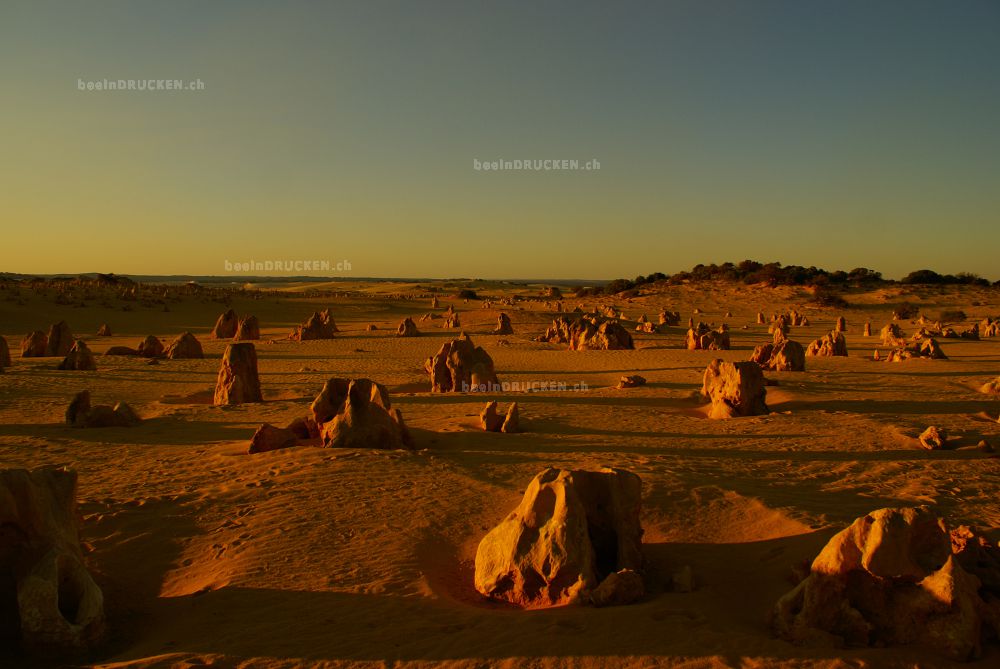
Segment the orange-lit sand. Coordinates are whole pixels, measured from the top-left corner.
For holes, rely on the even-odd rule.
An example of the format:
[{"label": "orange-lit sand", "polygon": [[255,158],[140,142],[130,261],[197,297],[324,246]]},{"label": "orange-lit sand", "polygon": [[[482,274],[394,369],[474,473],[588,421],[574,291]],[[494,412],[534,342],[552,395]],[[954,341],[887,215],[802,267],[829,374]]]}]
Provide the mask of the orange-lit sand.
[{"label": "orange-lit sand", "polygon": [[[222,408],[211,406],[212,390],[224,344],[207,336],[225,305],[193,297],[148,308],[72,308],[23,291],[26,304],[0,301],[0,326],[16,359],[0,378],[0,466],[68,465],[80,472],[80,505],[90,567],[104,590],[111,634],[105,651],[91,663],[111,667],[482,666],[949,667],[948,662],[913,648],[847,650],[796,647],[770,637],[766,612],[791,586],[791,570],[814,556],[833,533],[861,514],[884,506],[932,504],[947,517],[995,532],[1000,526],[1000,460],[975,448],[982,437],[1000,447],[999,401],[976,390],[1000,373],[1000,338],[977,341],[939,340],[950,359],[879,363],[869,360],[879,338],[861,338],[865,319],[877,331],[889,320],[893,305],[906,298],[930,312],[960,306],[973,321],[1000,312],[994,291],[964,288],[902,292],[898,287],[847,296],[851,309],[806,308],[809,291],[721,285],[676,288],[633,300],[566,297],[565,306],[617,304],[632,321],[644,313],[654,320],[661,307],[680,310],[683,324],[664,335],[635,334],[637,350],[577,352],[532,341],[554,317],[541,301],[488,309],[450,297],[467,332],[492,355],[501,381],[587,383],[589,391],[431,395],[422,362],[457,332],[441,329],[442,320],[417,323],[422,337],[396,338],[399,321],[430,311],[429,300],[389,298],[416,288],[405,284],[335,285],[336,289],[365,291],[355,297],[310,299],[298,293],[232,301],[236,312],[259,317],[263,336],[257,346],[265,403]],[[472,588],[472,561],[479,539],[516,505],[531,477],[548,465],[577,468],[622,467],[642,476],[644,487],[643,521],[652,592],[639,604],[604,609],[572,608],[526,612],[484,602]],[[261,422],[283,425],[301,414],[329,376],[368,377],[386,385],[416,437],[417,452],[341,451],[305,447],[244,456],[250,436]],[[847,316],[849,358],[808,358],[806,373],[769,373],[769,417],[708,421],[695,394],[712,357],[744,361],[770,335],[754,318],[796,305],[812,320],[790,336],[804,345],[830,330],[838,314]],[[98,372],[57,372],[57,358],[17,358],[21,337],[64,318],[97,354]],[[63,413],[74,392],[89,388],[96,403],[129,402],[147,421],[137,428],[80,430],[62,425]],[[167,341],[187,329],[199,336],[207,358],[146,364],[144,359],[100,356],[109,345],[134,345],[148,333]],[[734,350],[718,353],[681,349],[686,322],[696,306],[704,312],[694,319],[731,326]],[[486,399],[519,403],[524,434],[480,432],[477,417]],[[283,338],[312,311],[330,306],[341,332],[335,340],[298,343]],[[925,452],[915,437],[931,423],[961,438],[957,450]],[[692,593],[669,593],[670,574],[684,564],[692,566],[698,586]],[[1000,667],[1000,645],[992,644],[971,668]],[[649,385],[631,390],[614,389],[622,374],[642,373]],[[491,336],[501,309],[510,315],[515,335]],[[539,286],[483,289],[485,295],[537,294]],[[116,336],[93,336],[106,321]]]}]

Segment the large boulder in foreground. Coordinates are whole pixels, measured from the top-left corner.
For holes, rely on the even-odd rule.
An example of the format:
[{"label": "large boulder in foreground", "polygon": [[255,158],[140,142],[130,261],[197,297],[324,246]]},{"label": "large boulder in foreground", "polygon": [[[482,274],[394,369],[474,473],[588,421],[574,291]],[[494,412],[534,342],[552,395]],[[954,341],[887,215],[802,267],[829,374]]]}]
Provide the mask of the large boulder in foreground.
[{"label": "large boulder in foreground", "polygon": [[263,402],[262,393],[258,374],[257,357],[253,343],[233,343],[226,346],[217,379],[213,402],[216,406]]},{"label": "large boulder in foreground", "polygon": [[76,503],[77,477],[75,471],[46,467],[32,470],[18,469],[0,470],[0,636],[6,650],[20,648],[30,654],[57,655],[81,654],[92,650],[102,638],[105,628],[103,594],[85,566],[80,545]]},{"label": "large boulder in foreground", "polygon": [[65,357],[70,351],[76,341],[68,325],[64,320],[50,326],[47,338],[46,356],[52,356]]},{"label": "large boulder in foreground", "polygon": [[707,367],[703,379],[702,395],[712,401],[708,417],[715,419],[722,419],[769,414],[769,410],[766,404],[766,390],[764,377],[760,366],[752,361],[729,363],[717,358]]},{"label": "large boulder in foreground", "polygon": [[775,635],[796,643],[847,646],[918,644],[938,651],[957,661],[977,659],[987,628],[1000,633],[1000,549],[965,526],[949,532],[945,523],[927,507],[881,509],[855,520],[850,526],[833,537],[812,563],[809,575],[777,602],[770,619]]},{"label": "large boulder in foreground", "polygon": [[77,340],[72,347],[62,362],[58,366],[58,370],[70,370],[93,371],[97,369],[96,363],[93,354],[87,345],[83,340]]},{"label": "large boulder in foreground", "polygon": [[21,358],[34,357],[45,357],[48,344],[47,336],[44,332],[36,330],[25,336],[21,343]]},{"label": "large boulder in foreground", "polygon": [[201,345],[197,338],[190,332],[185,332],[174,339],[167,348],[165,354],[168,359],[200,359],[204,358],[203,350]]},{"label": "large boulder in foreground", "polygon": [[339,331],[328,309],[319,312],[315,312],[301,325],[296,327],[289,336],[290,339],[297,341],[317,340],[334,338],[335,333]]},{"label": "large boulder in foreground", "polygon": [[569,349],[578,351],[589,350],[627,350],[634,349],[634,341],[632,335],[616,320],[593,316],[582,316],[574,319],[563,317],[556,318],[547,330],[538,340],[552,343],[567,344]]},{"label": "large boulder in foreground", "polygon": [[431,377],[432,392],[455,392],[488,391],[500,386],[494,367],[493,360],[482,347],[475,346],[467,334],[463,333],[459,338],[444,343],[437,353],[425,361],[425,369]]},{"label": "large boulder in foreground", "polygon": [[412,448],[412,440],[399,411],[391,407],[388,392],[384,386],[368,379],[355,379],[348,382],[346,395],[334,416],[322,425],[321,432],[324,448],[360,448],[393,449]]},{"label": "large boulder in foreground", "polygon": [[237,331],[239,320],[236,313],[233,309],[230,309],[219,316],[212,331],[211,336],[216,339],[229,339],[233,338]]},{"label": "large boulder in foreground", "polygon": [[605,468],[600,471],[564,470],[548,468],[531,481],[519,506],[483,538],[478,547],[475,562],[475,587],[482,595],[526,608],[537,608],[586,603],[629,603],[644,594],[638,573],[643,568],[641,515],[641,480],[637,475],[623,470]]}]

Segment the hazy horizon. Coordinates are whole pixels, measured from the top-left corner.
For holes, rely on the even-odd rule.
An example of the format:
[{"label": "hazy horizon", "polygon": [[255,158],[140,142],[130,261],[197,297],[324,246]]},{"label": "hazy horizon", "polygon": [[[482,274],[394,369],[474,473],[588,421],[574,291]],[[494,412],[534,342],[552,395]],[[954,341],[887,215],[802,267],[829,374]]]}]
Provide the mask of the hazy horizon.
[{"label": "hazy horizon", "polygon": [[[292,3],[16,2],[0,5],[0,65],[5,103],[0,109],[6,140],[0,167],[6,225],[0,271],[39,274],[227,275],[223,263],[253,259],[349,261],[352,270],[319,276],[613,279],[749,258],[830,269],[870,267],[893,279],[926,267],[942,273],[973,272],[995,281],[1000,156],[1000,87],[1000,4],[989,2],[731,2],[519,3],[409,2]],[[599,160],[600,169],[493,172],[473,169],[477,160]],[[95,91],[84,85],[107,79],[202,82],[203,90]]]}]

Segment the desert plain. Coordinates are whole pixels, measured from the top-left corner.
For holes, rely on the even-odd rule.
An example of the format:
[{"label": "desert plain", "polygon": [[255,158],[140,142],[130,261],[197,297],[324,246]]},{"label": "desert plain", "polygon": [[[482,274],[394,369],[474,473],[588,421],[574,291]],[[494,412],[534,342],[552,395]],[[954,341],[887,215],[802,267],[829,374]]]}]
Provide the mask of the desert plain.
[{"label": "desert plain", "polygon": [[[563,286],[565,310],[615,307],[634,338],[634,350],[576,350],[535,339],[560,315],[540,284],[388,281],[228,288],[144,287],[129,299],[88,286],[6,283],[0,293],[0,332],[10,345],[13,362],[0,376],[0,468],[70,467],[77,472],[81,543],[87,567],[103,592],[107,631],[99,649],[70,662],[10,653],[0,656],[1,666],[186,667],[976,667],[1000,667],[1000,644],[988,639],[979,658],[959,664],[918,644],[865,648],[793,644],[773,636],[768,614],[832,536],[858,518],[879,508],[927,505],[953,525],[974,525],[995,543],[1000,529],[1000,439],[1000,401],[979,388],[1000,374],[1000,338],[938,339],[947,358],[887,362],[878,332],[904,302],[932,321],[941,313],[963,313],[947,325],[959,329],[1000,313],[996,287],[888,285],[844,291],[845,306],[824,306],[808,288],[710,282],[648,287],[624,296],[575,297]],[[517,506],[532,478],[547,467],[596,470],[604,466],[625,469],[641,477],[645,595],[634,604],[606,607],[570,606],[525,610],[487,599],[474,588],[475,553],[482,538]],[[330,377],[369,378],[385,386],[412,434],[413,449],[323,448],[311,444],[247,455],[249,440],[261,424],[286,425],[303,414]],[[699,390],[711,360],[742,361],[773,336],[756,318],[792,309],[808,316],[809,326],[792,327],[789,336],[805,346],[846,318],[847,357],[807,357],[805,372],[766,372],[768,414],[712,421]],[[217,317],[228,309],[258,317],[261,333],[256,345],[263,402],[214,407],[213,390],[227,341],[210,337]],[[434,393],[423,362],[463,331],[488,352],[507,391]],[[57,357],[18,357],[21,338],[63,320],[95,353],[96,371],[59,371]],[[65,424],[66,405],[83,389],[103,405],[126,401],[143,420],[134,427],[78,428]],[[206,357],[150,363],[143,357],[101,355],[111,346],[134,346],[150,333],[167,342],[186,330],[197,336]],[[687,350],[687,318],[730,327],[730,350]],[[520,433],[484,432],[478,416],[488,400],[520,406]],[[328,308],[340,331],[331,339],[293,342],[287,335],[313,312]],[[680,312],[681,323],[649,334],[633,331],[643,313],[654,321],[663,308]],[[928,450],[917,438],[930,425],[947,431],[948,448]],[[419,320],[450,306],[460,315],[461,328],[445,329],[443,319]],[[396,337],[396,327],[412,316],[421,336]],[[500,312],[508,314],[514,334],[492,335]],[[673,575],[689,567],[693,587],[677,589]],[[622,375],[645,376],[641,387],[617,389]],[[916,315],[896,322],[908,336],[919,330]],[[458,298],[460,288],[475,289],[477,299]],[[97,337],[100,325],[109,324],[113,336]]]}]

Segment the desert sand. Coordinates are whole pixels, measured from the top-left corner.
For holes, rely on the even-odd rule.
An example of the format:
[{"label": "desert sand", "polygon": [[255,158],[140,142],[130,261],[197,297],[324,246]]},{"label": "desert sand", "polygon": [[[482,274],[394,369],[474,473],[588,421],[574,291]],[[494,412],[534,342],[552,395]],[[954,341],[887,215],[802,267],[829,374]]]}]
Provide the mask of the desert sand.
[{"label": "desert sand", "polygon": [[[848,648],[797,646],[772,637],[767,614],[831,537],[858,517],[881,507],[929,505],[951,522],[978,526],[996,541],[1000,523],[1000,459],[976,445],[984,439],[1000,448],[999,400],[978,390],[1000,374],[1000,338],[938,340],[947,358],[873,362],[881,329],[904,300],[929,315],[961,308],[966,316],[956,330],[999,312],[995,288],[894,286],[847,292],[848,308],[818,307],[808,289],[712,283],[648,289],[638,297],[564,298],[565,309],[614,305],[635,340],[635,350],[568,350],[566,346],[535,341],[557,316],[541,285],[476,284],[491,304],[455,298],[455,287],[444,283],[339,283],[217,293],[149,294],[134,301],[56,300],[56,291],[6,288],[0,295],[0,329],[10,345],[14,364],[0,375],[0,468],[64,465],[78,471],[82,539],[87,566],[104,593],[109,632],[102,649],[77,664],[98,667],[498,666],[507,667],[947,667],[953,663],[920,647]],[[598,609],[578,606],[526,611],[486,600],[472,587],[476,548],[483,536],[517,506],[531,478],[548,466],[572,469],[622,468],[641,476],[647,594],[636,604]],[[249,438],[263,422],[282,426],[303,415],[328,377],[370,378],[386,386],[413,435],[415,450],[327,449],[304,446],[247,456]],[[790,337],[805,346],[827,334],[845,316],[848,357],[807,357],[805,372],[766,372],[768,415],[711,421],[699,391],[710,360],[741,361],[772,337],[756,318],[794,308],[808,316],[808,327],[791,327]],[[462,330],[490,353],[501,382],[566,383],[566,390],[432,394],[423,362]],[[210,337],[218,316],[228,309],[259,319],[258,361],[264,402],[214,407],[212,391],[228,341]],[[94,352],[98,370],[57,370],[61,357],[18,358],[21,338],[63,320]],[[126,401],[144,420],[136,427],[79,429],[64,424],[66,405],[83,389],[100,405]],[[186,330],[199,338],[204,359],[159,360],[102,355],[111,346],[133,346],[151,333],[167,344]],[[684,338],[689,316],[716,327],[728,322],[731,350],[686,350]],[[519,405],[521,433],[484,432],[478,416],[488,400]],[[339,331],[332,340],[291,341],[287,334],[322,309],[329,309]],[[640,315],[679,310],[682,324],[651,334],[634,331]],[[948,450],[926,450],[917,438],[931,424],[950,434]],[[671,575],[688,565],[694,574],[694,591],[673,592]],[[1000,646],[993,640],[979,660],[955,666],[1000,667]],[[450,305],[460,316],[461,330],[444,329],[445,318],[419,321],[428,310],[443,315]],[[397,337],[396,328],[408,316],[419,322],[419,336]],[[1,666],[52,666],[19,656],[3,656]],[[645,386],[616,389],[622,376],[645,376]],[[494,335],[500,313],[508,314],[514,334]],[[908,337],[920,328],[906,320],[898,322]],[[868,320],[876,336],[861,336]],[[95,335],[107,323],[114,336]]]}]

